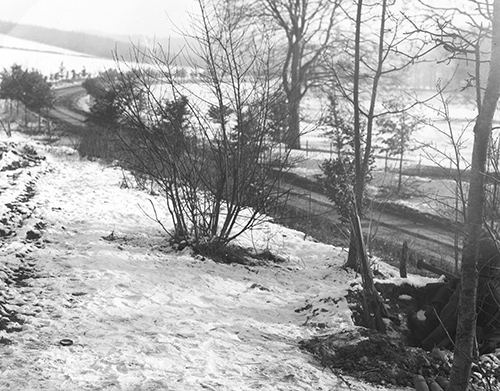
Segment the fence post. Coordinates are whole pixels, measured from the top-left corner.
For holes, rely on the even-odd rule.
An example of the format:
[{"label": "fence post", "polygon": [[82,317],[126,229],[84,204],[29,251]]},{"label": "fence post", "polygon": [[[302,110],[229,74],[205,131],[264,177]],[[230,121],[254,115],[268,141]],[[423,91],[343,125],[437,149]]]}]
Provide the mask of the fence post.
[{"label": "fence post", "polygon": [[403,243],[401,252],[400,265],[400,277],[403,278],[407,278],[407,272],[408,252],[408,244],[406,240]]}]

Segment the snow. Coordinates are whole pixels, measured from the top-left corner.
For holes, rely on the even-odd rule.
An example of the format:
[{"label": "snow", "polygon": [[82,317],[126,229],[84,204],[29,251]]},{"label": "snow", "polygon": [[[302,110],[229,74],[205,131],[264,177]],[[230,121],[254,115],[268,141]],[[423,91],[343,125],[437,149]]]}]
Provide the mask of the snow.
[{"label": "snow", "polygon": [[422,322],[424,322],[426,319],[425,311],[423,310],[419,310],[416,315],[418,320]]},{"label": "snow", "polygon": [[[21,285],[8,286],[9,308],[16,310],[24,321],[19,332],[0,334],[12,341],[12,345],[1,345],[0,390],[255,390],[343,390],[347,387],[342,380],[323,368],[309,355],[298,348],[298,341],[322,333],[354,329],[345,295],[353,280],[360,282],[358,276],[342,268],[346,253],[341,249],[307,240],[303,233],[267,222],[241,238],[239,244],[250,247],[267,248],[287,259],[285,263],[262,266],[224,265],[194,256],[188,250],[178,253],[168,247],[158,226],[140,210],[147,209],[150,199],[161,209],[161,199],[133,189],[120,188],[123,172],[119,169],[81,160],[70,148],[44,147],[47,160],[38,167],[30,168],[30,178],[35,178],[36,194],[24,206],[32,211],[15,237],[3,239],[0,254],[6,265],[30,265],[36,273]],[[46,224],[39,241],[26,241],[23,233],[39,222]],[[350,379],[353,390],[373,390],[377,388]],[[30,179],[19,175],[17,188]],[[63,339],[71,339],[71,346],[61,345]],[[113,240],[103,240],[113,232]]]},{"label": "snow", "polygon": [[83,54],[78,52],[65,49],[55,46],[40,43],[24,39],[18,38],[3,34],[0,34],[0,48],[12,48],[20,50],[28,50],[44,52],[50,52],[71,55],[82,56],[86,56]]},{"label": "snow", "polygon": [[76,101],[76,107],[80,110],[84,111],[85,112],[90,112],[91,102],[91,97],[88,95],[84,95]]},{"label": "snow", "polygon": [[109,68],[116,67],[116,61],[109,59],[105,59],[99,58],[53,46],[16,38],[0,34],[0,68],[10,68],[13,64],[17,64],[29,69],[36,69],[46,76],[59,71],[62,63],[66,71],[71,72],[73,69],[79,73],[85,66],[86,71],[92,75]]},{"label": "snow", "polygon": [[374,278],[374,282],[382,282],[385,284],[392,284],[398,286],[405,284],[415,287],[421,287],[425,286],[430,283],[441,282],[445,280],[445,276],[441,276],[441,277],[437,279],[435,278],[422,276],[418,275],[410,274],[405,278],[400,277],[399,269],[395,267],[384,262],[379,261],[375,260],[374,270],[376,269],[387,278],[382,279]]},{"label": "snow", "polygon": [[112,67],[117,66],[113,60],[103,59],[82,55],[77,55],[62,53],[20,49],[14,48],[0,47],[0,67],[8,69],[14,64],[18,64],[27,69],[36,69],[46,76],[59,71],[61,64],[69,71],[74,70],[79,72],[85,67],[88,73],[94,74]]},{"label": "snow", "polygon": [[[424,124],[418,128],[412,136],[413,144],[411,150],[406,152],[404,166],[426,165],[450,167],[450,158],[455,156],[449,137],[450,129],[455,140],[460,139],[460,153],[463,159],[462,166],[466,166],[471,159],[474,132],[473,128],[477,113],[475,102],[471,101],[464,101],[464,94],[460,91],[451,90],[446,92],[444,97],[449,101],[449,108],[450,124],[444,119],[441,99],[435,95],[437,91],[420,91],[419,100],[427,102],[416,106],[413,114],[423,117],[432,122],[432,126],[428,124]],[[302,148],[319,149],[324,151],[320,159],[330,158],[330,149],[336,150],[331,145],[332,141],[325,133],[326,127],[320,124],[320,120],[327,114],[328,104],[326,94],[318,89],[313,89],[303,98],[301,106],[301,114],[302,118],[301,127],[303,134],[301,138]],[[382,155],[379,131],[375,125],[373,142],[375,150],[375,155]],[[384,157],[374,159],[377,168],[384,168]],[[395,91],[385,92],[391,96],[406,95],[406,90]],[[376,112],[380,109],[381,104],[388,97],[383,94],[378,101]],[[500,110],[496,110],[494,122],[500,123]],[[395,168],[399,163],[395,161],[390,163],[391,168]],[[494,138],[498,137],[498,133],[494,132]],[[411,102],[416,98],[410,97]],[[368,102],[363,103],[368,107]]]}]

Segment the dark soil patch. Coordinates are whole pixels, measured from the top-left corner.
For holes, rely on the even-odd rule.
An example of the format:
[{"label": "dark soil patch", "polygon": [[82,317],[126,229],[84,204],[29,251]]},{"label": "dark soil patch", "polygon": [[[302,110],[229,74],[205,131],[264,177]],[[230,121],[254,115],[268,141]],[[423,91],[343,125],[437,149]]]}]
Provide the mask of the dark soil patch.
[{"label": "dark soil patch", "polygon": [[389,384],[401,386],[412,386],[415,375],[420,374],[427,378],[439,376],[448,377],[451,368],[449,360],[434,356],[419,348],[405,346],[401,341],[392,339],[388,336],[366,329],[356,331],[317,337],[301,342],[301,347],[310,352],[320,360],[323,366],[375,384]]},{"label": "dark soil patch", "polygon": [[255,259],[262,261],[266,263],[275,263],[277,264],[284,263],[288,260],[283,257],[275,254],[274,254],[269,250],[267,249],[262,251],[255,254],[251,254],[250,256]]},{"label": "dark soil patch", "polygon": [[22,267],[18,269],[17,269],[14,274],[13,279],[15,286],[20,287],[26,287],[30,286],[29,282],[26,280],[32,279],[39,278],[35,271],[34,271],[30,268],[26,268]]},{"label": "dark soil patch", "polygon": [[[194,252],[203,259],[205,258],[209,258],[216,262],[228,264],[239,264],[249,266],[262,266],[266,265],[286,262],[286,259],[283,258],[274,254],[268,250],[256,253],[253,249],[249,249],[234,245],[223,245],[216,243],[200,244],[193,247]],[[177,248],[180,250],[186,246]]]},{"label": "dark soil patch", "polygon": [[0,345],[11,345],[12,343],[12,341],[11,340],[4,337],[0,337]]},{"label": "dark soil patch", "polygon": [[[24,320],[18,316],[16,312],[11,310],[7,310],[0,302],[0,313],[1,311],[0,320],[0,330],[4,330],[8,333],[19,332],[23,328],[19,327],[24,323]],[[7,338],[4,344],[10,342]],[[0,344],[2,344],[2,340],[0,338]]]},{"label": "dark soil patch", "polygon": [[[203,260],[207,258],[211,259],[215,262],[230,264],[238,264],[248,266],[265,266],[265,265],[282,263],[286,262],[286,259],[275,254],[268,250],[266,250],[256,253],[252,248],[246,248],[234,245],[224,245],[217,243],[207,243],[205,244],[200,244],[192,247],[196,255]],[[188,246],[182,243],[180,244],[174,244],[173,248],[177,250],[181,250]]]},{"label": "dark soil patch", "polygon": [[[361,304],[361,293],[356,283],[346,298],[352,313],[354,323],[361,327],[357,330],[316,337],[302,342],[301,347],[314,355],[324,366],[341,375],[347,375],[379,385],[412,386],[416,375],[421,375],[430,385],[435,378],[448,379],[450,374],[453,353],[448,350],[435,348],[430,351],[421,347],[427,334],[420,335],[411,322],[417,310],[424,313],[420,308],[427,306],[440,306],[440,301],[447,302],[449,295],[443,294],[453,292],[456,282],[452,281],[448,283],[442,282],[433,283],[423,287],[415,287],[408,284],[397,285],[381,282],[376,284],[377,290],[382,294],[390,316],[389,334],[383,334],[364,328]],[[493,352],[481,355],[473,365],[471,381],[474,390],[496,390],[500,380],[500,353]],[[310,310],[307,306],[296,311]]]}]

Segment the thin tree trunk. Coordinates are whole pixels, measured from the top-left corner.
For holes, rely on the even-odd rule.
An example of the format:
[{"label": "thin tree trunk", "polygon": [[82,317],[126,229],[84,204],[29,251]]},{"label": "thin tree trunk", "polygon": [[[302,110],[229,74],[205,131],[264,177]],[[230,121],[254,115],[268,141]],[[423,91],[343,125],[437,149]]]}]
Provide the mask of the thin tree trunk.
[{"label": "thin tree trunk", "polygon": [[[361,136],[360,101],[359,97],[360,91],[359,85],[360,73],[360,53],[361,31],[362,22],[363,0],[358,0],[356,15],[355,46],[354,58],[353,91],[354,125],[354,148],[355,170],[355,182],[354,186],[355,202],[356,208],[362,208],[362,197],[363,189],[359,187],[364,185],[359,181],[362,169],[361,154]],[[358,256],[356,252],[357,246],[355,235],[351,229],[348,259],[346,266],[351,267],[356,269],[358,262]],[[359,215],[359,209],[355,212]]]},{"label": "thin tree trunk", "polygon": [[374,285],[373,276],[366,252],[366,248],[364,243],[359,215],[357,212],[358,209],[354,203],[351,209],[351,221],[352,229],[355,233],[356,242],[357,246],[356,250],[358,255],[361,272],[363,288],[363,311],[367,328],[368,327],[382,332],[386,332],[386,326],[383,320],[383,317],[387,317],[387,312],[382,299],[379,294]]},{"label": "thin tree trunk", "polygon": [[[377,99],[379,83],[383,73],[383,65],[387,55],[384,51],[386,26],[387,10],[387,0],[382,0],[381,5],[381,16],[379,29],[377,66],[373,78],[370,100],[370,105],[367,117],[366,136],[364,154],[362,162],[362,171],[363,175],[358,179],[361,183],[361,187],[364,191],[365,176],[368,171],[372,150],[372,135],[375,116],[375,110]],[[362,197],[362,192],[359,196]]]},{"label": "thin tree trunk", "polygon": [[406,240],[403,242],[400,260],[400,277],[403,278],[407,278],[407,265],[409,257],[408,248],[408,243]]},{"label": "thin tree trunk", "polygon": [[9,99],[9,105],[8,122],[8,126],[9,136],[11,132],[11,127],[12,111],[12,101],[13,100]]},{"label": "thin tree trunk", "polygon": [[[362,200],[363,186],[362,177],[364,177],[362,170],[361,132],[360,88],[359,84],[360,80],[360,58],[361,32],[362,22],[363,0],[358,0],[357,8],[356,21],[355,41],[353,93],[354,123],[355,174],[355,181],[354,190],[356,205],[357,208],[362,208]],[[359,214],[359,210],[355,211]]]},{"label": "thin tree trunk", "polygon": [[355,234],[352,230],[350,234],[349,248],[347,260],[344,266],[355,270],[358,270],[359,266],[356,239]]},{"label": "thin tree trunk", "polygon": [[403,161],[404,157],[404,153],[402,151],[400,155],[399,168],[398,183],[397,192],[398,194],[401,192],[402,182]]},{"label": "thin tree trunk", "polygon": [[[372,132],[379,82],[382,75],[382,69],[385,58],[384,53],[384,48],[385,26],[387,10],[387,0],[382,0],[382,9],[379,34],[377,67],[376,68],[371,89],[369,110],[367,116],[366,135],[364,151],[361,148],[360,91],[359,83],[360,79],[360,53],[363,0],[358,0],[357,7],[356,18],[354,66],[353,98],[354,112],[355,181],[354,191],[359,215],[363,215],[363,197],[365,185],[365,176],[368,171],[370,159],[372,151]],[[350,246],[350,248],[355,248],[355,246]]]},{"label": "thin tree trunk", "polygon": [[286,142],[289,147],[293,149],[300,149],[301,144],[300,141],[300,95],[294,93],[296,91],[292,91],[289,98],[288,109],[288,131],[287,138]]},{"label": "thin tree trunk", "polygon": [[454,252],[455,264],[454,271],[457,275],[459,272],[459,256],[460,258],[459,249],[459,199],[458,192],[459,194],[458,186],[459,186],[457,181],[456,185],[455,194],[455,218],[454,241]]},{"label": "thin tree trunk", "polygon": [[299,41],[300,43],[300,37],[296,37],[296,42],[291,43],[290,54],[290,65],[289,74],[284,68],[282,76],[288,103],[288,125],[286,142],[289,147],[295,149],[300,149],[300,114],[301,90],[300,63],[301,55]]},{"label": "thin tree trunk", "polygon": [[478,279],[477,258],[479,251],[479,241],[483,223],[485,196],[484,189],[487,152],[493,117],[500,94],[500,0],[494,0],[492,44],[492,49],[489,73],[483,100],[474,129],[475,134],[472,157],[471,176],[468,200],[467,219],[465,230],[466,236],[462,256],[460,301],[458,311],[458,317],[453,366],[451,373],[449,391],[465,391],[469,384],[476,332],[476,304]]}]

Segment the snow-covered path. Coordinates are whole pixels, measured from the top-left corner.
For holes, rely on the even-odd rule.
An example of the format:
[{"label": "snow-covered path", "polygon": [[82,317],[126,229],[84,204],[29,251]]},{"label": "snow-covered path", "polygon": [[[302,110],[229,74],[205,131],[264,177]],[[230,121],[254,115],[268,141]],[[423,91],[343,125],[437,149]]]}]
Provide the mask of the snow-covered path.
[{"label": "snow-covered path", "polygon": [[[344,298],[323,303],[325,297],[342,298],[353,277],[340,268],[344,255],[337,249],[304,239],[304,234],[268,223],[241,240],[244,245],[267,246],[289,259],[284,264],[259,267],[217,264],[209,260],[198,259],[187,252],[177,253],[168,249],[158,226],[140,210],[148,208],[150,196],[137,190],[120,188],[122,174],[119,170],[60,154],[49,154],[47,159],[48,171],[37,183],[33,221],[43,220],[46,224],[39,247],[24,243],[17,236],[0,249],[0,256],[11,257],[29,245],[29,259],[35,266],[37,277],[25,280],[27,286],[12,287],[13,307],[25,320],[21,332],[9,334],[12,345],[1,345],[0,390],[347,390],[345,383],[326,370],[298,348],[298,340],[319,332],[313,325],[320,323],[338,330],[352,328],[350,313]],[[310,311],[295,311],[310,302],[326,309],[305,323]],[[351,379],[353,390],[370,390],[374,388]],[[73,340],[72,346],[61,346],[61,339]],[[115,240],[102,240],[113,231]],[[325,310],[337,309],[333,314]]]}]

